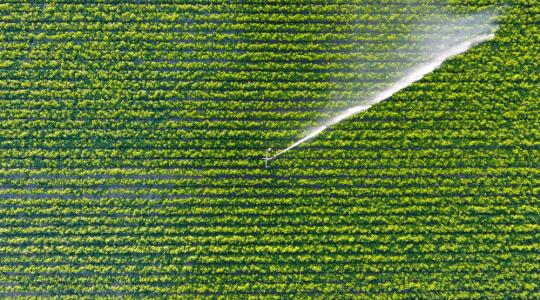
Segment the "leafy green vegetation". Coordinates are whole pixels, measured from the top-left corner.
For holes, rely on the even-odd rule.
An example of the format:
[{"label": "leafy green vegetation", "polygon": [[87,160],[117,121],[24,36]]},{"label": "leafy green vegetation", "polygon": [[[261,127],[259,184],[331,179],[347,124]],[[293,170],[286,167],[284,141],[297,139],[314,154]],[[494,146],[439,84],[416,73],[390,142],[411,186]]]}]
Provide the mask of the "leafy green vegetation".
[{"label": "leafy green vegetation", "polygon": [[[442,2],[418,0],[247,1],[173,0],[131,1],[101,0],[91,4],[81,0],[40,2],[7,0],[0,7],[0,296],[11,296],[112,296],[226,297],[421,298],[540,298],[540,3],[536,1],[453,0]],[[437,71],[368,111],[339,124],[264,167],[264,149],[286,147],[322,119],[395,75],[391,71],[410,63],[409,48],[430,22],[451,13],[468,13],[495,7],[501,12],[496,38],[448,61]]]}]

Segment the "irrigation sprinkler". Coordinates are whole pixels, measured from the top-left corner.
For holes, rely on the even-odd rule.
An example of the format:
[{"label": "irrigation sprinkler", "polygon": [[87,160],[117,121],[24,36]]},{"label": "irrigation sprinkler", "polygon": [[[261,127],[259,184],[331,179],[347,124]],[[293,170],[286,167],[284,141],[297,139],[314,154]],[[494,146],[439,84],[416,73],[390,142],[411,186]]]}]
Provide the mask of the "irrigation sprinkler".
[{"label": "irrigation sprinkler", "polygon": [[265,168],[268,168],[268,161],[273,159],[269,155],[269,154],[272,150],[271,148],[267,148],[265,154],[265,158],[262,159],[265,160]]}]

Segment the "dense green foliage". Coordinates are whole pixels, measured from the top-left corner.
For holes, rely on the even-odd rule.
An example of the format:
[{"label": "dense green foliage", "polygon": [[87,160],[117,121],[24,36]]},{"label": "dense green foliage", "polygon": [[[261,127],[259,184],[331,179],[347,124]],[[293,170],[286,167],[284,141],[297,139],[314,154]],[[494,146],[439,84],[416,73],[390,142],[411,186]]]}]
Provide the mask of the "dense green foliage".
[{"label": "dense green foliage", "polygon": [[429,28],[427,12],[436,6],[448,13],[473,12],[498,3],[488,0],[451,0],[440,4],[426,0],[231,1],[175,0],[131,1],[101,0],[91,5],[82,0],[41,2],[7,0],[0,5],[0,296],[175,296],[352,297],[431,298],[540,297],[540,3],[536,0],[521,0],[506,4],[497,38],[455,58],[434,73],[367,112],[338,125],[312,141],[280,157],[266,170],[262,158],[267,147],[284,148],[326,115],[391,76],[393,68],[409,63],[406,52],[411,28]]}]

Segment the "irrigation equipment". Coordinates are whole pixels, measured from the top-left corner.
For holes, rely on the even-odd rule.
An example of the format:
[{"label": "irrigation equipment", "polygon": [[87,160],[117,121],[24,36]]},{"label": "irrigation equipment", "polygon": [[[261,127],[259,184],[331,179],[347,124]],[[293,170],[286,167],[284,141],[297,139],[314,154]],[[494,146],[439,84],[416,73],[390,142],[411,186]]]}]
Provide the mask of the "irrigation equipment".
[{"label": "irrigation equipment", "polygon": [[266,153],[265,158],[262,159],[265,160],[265,168],[269,168],[268,162],[274,158],[270,157],[269,156],[269,155],[272,150],[273,149],[270,148],[266,149]]}]

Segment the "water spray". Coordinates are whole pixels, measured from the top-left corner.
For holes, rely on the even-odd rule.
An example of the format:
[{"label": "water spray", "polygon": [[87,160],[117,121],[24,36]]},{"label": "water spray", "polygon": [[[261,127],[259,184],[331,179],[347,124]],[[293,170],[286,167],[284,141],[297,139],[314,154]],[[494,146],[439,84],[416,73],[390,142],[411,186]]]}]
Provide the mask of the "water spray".
[{"label": "water spray", "polygon": [[471,37],[466,40],[462,40],[441,48],[445,48],[443,52],[420,64],[412,68],[394,83],[362,104],[351,107],[341,112],[337,115],[311,131],[303,138],[295,142],[288,147],[282,150],[273,156],[269,156],[271,149],[266,149],[265,163],[265,167],[268,168],[268,163],[281,155],[307,141],[314,138],[328,128],[343,121],[357,114],[367,111],[370,107],[387,99],[403,89],[420,80],[426,75],[437,69],[447,60],[465,52],[471,48],[483,42],[493,39],[498,28],[495,24],[490,24],[489,31],[477,32]]}]

